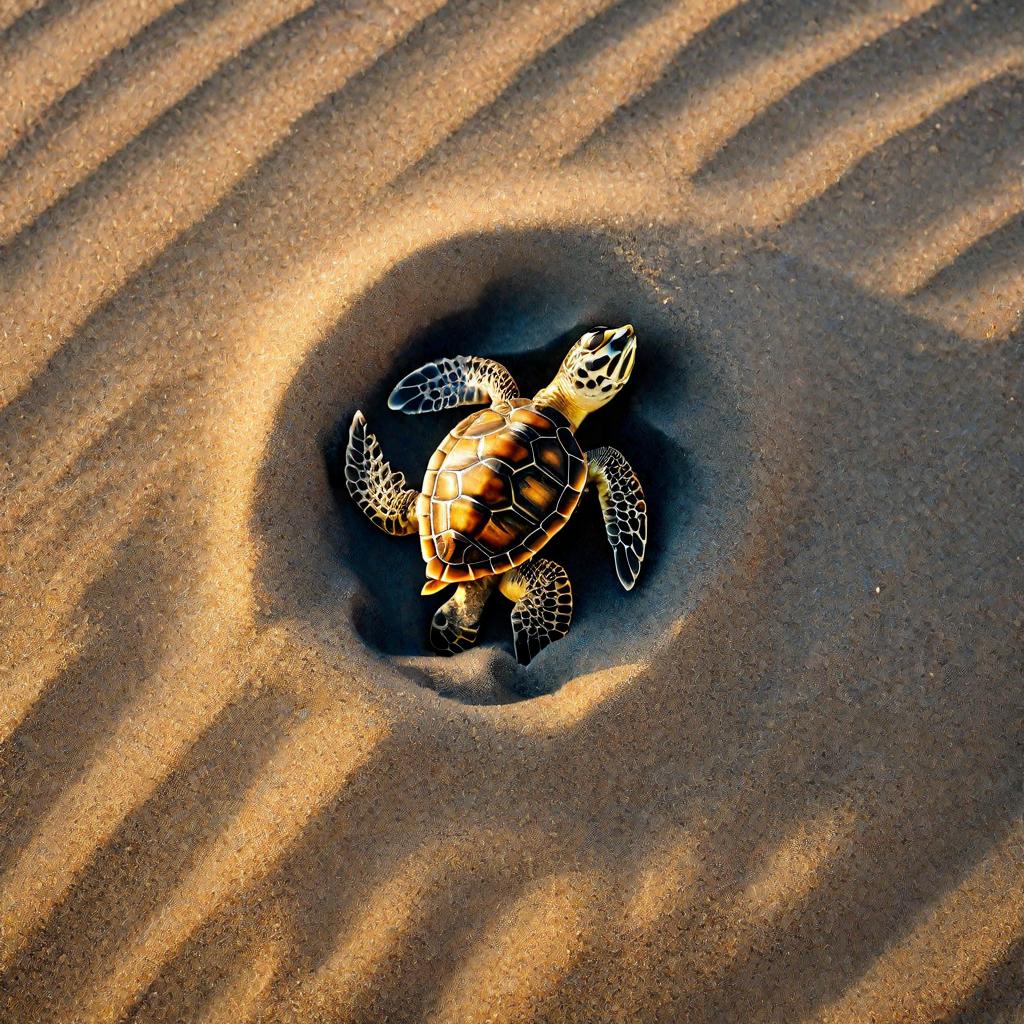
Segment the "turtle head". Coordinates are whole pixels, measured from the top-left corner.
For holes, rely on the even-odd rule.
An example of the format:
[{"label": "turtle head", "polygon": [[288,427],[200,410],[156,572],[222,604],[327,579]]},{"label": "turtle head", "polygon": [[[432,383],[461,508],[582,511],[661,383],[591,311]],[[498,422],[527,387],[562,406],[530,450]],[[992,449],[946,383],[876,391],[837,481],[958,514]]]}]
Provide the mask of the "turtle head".
[{"label": "turtle head", "polygon": [[598,327],[584,334],[574,345],[563,362],[556,380],[559,390],[585,414],[600,408],[616,396],[629,379],[634,366],[636,347],[636,338],[633,326],[628,324],[617,328]]}]

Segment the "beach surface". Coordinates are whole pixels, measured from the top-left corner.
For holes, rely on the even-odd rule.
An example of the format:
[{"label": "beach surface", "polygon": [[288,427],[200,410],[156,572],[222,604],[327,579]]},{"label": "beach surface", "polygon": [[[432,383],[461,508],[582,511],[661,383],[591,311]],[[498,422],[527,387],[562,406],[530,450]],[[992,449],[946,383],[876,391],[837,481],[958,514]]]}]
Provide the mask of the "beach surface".
[{"label": "beach surface", "polygon": [[[1024,1023],[1024,441],[1024,4],[1007,0],[7,0],[0,4],[0,1020],[6,1024],[243,1022],[665,1022],[669,1024]],[[362,409],[389,459],[414,482],[461,411],[407,418],[386,408],[392,384],[428,358],[465,352],[500,359],[532,395],[585,327],[628,322],[638,331],[637,369],[623,394],[579,430],[583,448],[614,444],[636,465],[651,512],[651,541],[638,587],[620,589],[592,495],[549,547],[574,582],[572,631],[523,670],[514,660],[506,600],[494,599],[477,648],[449,660],[429,653],[426,624],[446,594],[423,599],[419,545],[375,532],[340,487],[338,454],[354,409]]]}]

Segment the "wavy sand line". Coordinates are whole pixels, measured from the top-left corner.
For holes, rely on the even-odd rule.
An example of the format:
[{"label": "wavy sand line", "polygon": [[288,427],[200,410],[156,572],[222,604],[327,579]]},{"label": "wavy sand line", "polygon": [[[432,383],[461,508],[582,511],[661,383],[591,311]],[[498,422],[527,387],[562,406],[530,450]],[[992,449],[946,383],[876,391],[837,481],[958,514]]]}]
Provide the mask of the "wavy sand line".
[{"label": "wavy sand line", "polygon": [[[301,719],[302,710],[290,696],[273,685],[252,687],[210,718],[193,744],[183,751],[172,770],[110,836],[84,866],[75,885],[55,907],[51,916],[31,937],[12,968],[22,978],[16,1003],[8,1010],[14,1018],[31,1019],[41,991],[48,991],[46,949],[60,948],[63,954],[59,974],[89,977],[96,964],[113,959],[125,943],[137,938],[138,925],[170,898],[178,881],[199,863],[232,815],[238,810],[288,731]],[[264,940],[280,934],[256,911],[248,919],[244,942],[220,946],[225,969],[230,971],[244,946],[263,945]],[[70,990],[65,989],[58,1001],[69,1003]],[[188,820],[189,828],[183,832],[177,823]],[[123,905],[133,908],[129,915],[118,911]]]},{"label": "wavy sand line", "polygon": [[411,169],[410,176],[443,176],[452,164],[485,164],[494,152],[507,152],[512,159],[527,159],[527,154],[539,153],[547,160],[569,155],[605,121],[658,78],[685,43],[724,12],[736,6],[739,0],[717,0],[713,3],[630,2],[618,0],[553,44],[509,81],[501,94],[458,130],[447,137]]},{"label": "wavy sand line", "polygon": [[589,908],[602,883],[600,879],[582,872],[567,872],[542,878],[529,885],[472,942],[430,1009],[442,1019],[493,1024],[504,1024],[539,1017],[563,976],[579,954],[590,926]]},{"label": "wavy sand line", "polygon": [[140,4],[131,0],[88,0],[83,4],[57,5],[51,11],[45,8],[35,17],[29,16],[14,25],[10,34],[0,40],[0,79],[4,84],[4,102],[0,107],[0,154],[4,154],[26,133],[49,106],[81,81],[108,53],[124,45],[139,31],[177,4],[179,0],[155,0],[151,3]]},{"label": "wavy sand line", "polygon": [[1005,224],[979,239],[908,299],[910,308],[967,337],[978,340],[1008,339],[1024,322],[1024,218],[1019,214]]},{"label": "wavy sand line", "polygon": [[234,976],[204,1009],[202,1016],[198,1018],[199,1024],[243,1024],[256,1019],[279,971],[283,953],[280,945],[271,938],[262,943],[254,955],[239,962]]},{"label": "wavy sand line", "polygon": [[[586,149],[599,149],[611,143],[615,152],[638,145],[655,149],[670,148],[681,176],[694,175],[749,124],[816,74],[844,60],[878,38],[934,7],[937,0],[905,0],[896,4],[881,2],[868,4],[866,10],[823,9],[817,20],[781,8],[776,16],[783,22],[773,34],[762,33],[756,19],[741,33],[739,46],[734,33],[726,31],[730,19],[724,11],[704,32],[681,50],[670,73],[656,91],[641,96],[634,106],[634,122],[622,121],[629,108],[586,143]],[[718,74],[702,82],[696,70],[703,59],[718,65]],[[742,6],[737,11],[739,21],[748,13]]]},{"label": "wavy sand line", "polygon": [[[721,820],[671,832],[652,851],[645,850],[626,878],[616,883],[625,886],[618,899],[622,916],[603,938],[612,944],[591,954],[594,964],[615,963],[615,945],[621,943],[629,952],[623,964],[614,966],[610,987],[621,1004],[615,1007],[622,1019],[643,1019],[647,984],[662,992],[676,1010],[706,1020],[732,1019],[737,992],[751,978],[747,966],[775,943],[781,945],[820,885],[827,885],[829,873],[849,855],[856,841],[860,812],[849,804],[811,814],[776,833],[752,863],[749,875],[730,880],[717,874],[723,866],[708,862],[708,851],[716,846],[714,829],[723,827]],[[672,944],[678,960],[671,979],[655,977],[643,951],[666,941]],[[645,977],[644,985],[630,985],[638,973]],[[577,981],[577,987],[589,985],[585,972]],[[582,1012],[600,1013],[597,1003]],[[794,1009],[789,1019],[802,1019]],[[750,1005],[757,1005],[757,991]]]},{"label": "wavy sand line", "polygon": [[[0,519],[1,534],[19,538],[18,550],[12,554],[9,566],[42,558],[43,562],[35,562],[40,584],[49,576],[49,558],[58,562],[81,545],[70,543],[95,512],[105,517],[103,507],[114,490],[126,487],[118,457],[129,437],[145,437],[148,441],[136,462],[142,475],[129,482],[124,492],[129,508],[133,505],[141,483],[161,470],[161,464],[174,455],[164,433],[167,427],[184,427],[184,410],[170,417],[156,405],[158,397],[174,392],[158,381],[156,368],[150,367],[137,388],[114,389],[109,395],[89,394],[89,410],[74,407],[57,412],[40,400],[32,418],[21,416],[22,443],[11,448],[8,459],[28,477],[32,484],[2,489],[6,505]],[[95,381],[95,375],[82,372],[83,387]],[[0,421],[14,419],[14,409],[9,416],[0,415]]]},{"label": "wavy sand line", "polygon": [[[714,1015],[715,1002],[724,987],[728,992],[730,976],[744,977],[746,965],[759,954],[767,939],[788,932],[791,923],[819,887],[827,884],[829,873],[850,851],[856,840],[858,812],[848,805],[808,815],[776,839],[739,890],[729,898],[716,902],[715,920],[707,923],[707,946],[715,951],[711,957],[695,956],[692,967],[693,975],[685,987],[694,1003],[708,1002]],[[720,1014],[728,1014],[728,996],[719,1007]],[[649,927],[652,937],[657,934],[657,927]]]},{"label": "wavy sand line", "polygon": [[[14,393],[70,332],[187,228],[204,216],[287,134],[293,124],[354,75],[371,66],[383,50],[398,43],[421,19],[437,8],[439,0],[432,0],[416,10],[402,11],[383,23],[355,20],[326,7],[265,50],[262,61],[234,63],[209,81],[179,119],[172,110],[139,136],[110,168],[102,166],[8,251],[2,287],[16,299],[9,311],[16,331],[2,373]],[[104,257],[123,235],[126,247],[113,267]],[[74,274],[69,274],[67,252],[75,253]],[[121,224],[131,222],[132,234],[125,236]]]},{"label": "wavy sand line", "polygon": [[[198,690],[191,683],[207,664],[218,664],[224,656],[214,637],[195,633],[196,650],[167,656],[149,687],[118,722],[105,747],[76,784],[66,787],[3,881],[0,909],[6,927],[2,955],[4,966],[61,901],[86,865],[132,811],[142,805],[167,778],[206,726],[238,694],[238,682],[227,676]],[[314,811],[317,801],[334,797],[346,770],[362,760],[382,733],[368,726],[355,708],[351,706],[311,718],[279,743],[246,794],[234,818],[241,823],[269,816],[273,825],[256,829],[260,837],[278,836],[283,849],[289,840],[291,815],[296,824]],[[249,878],[235,872],[250,858],[252,870],[268,868],[273,859],[262,860],[259,842],[246,852],[231,839],[231,829],[220,830],[204,861],[197,865],[192,875],[202,879],[210,900],[187,906],[191,928],[210,916],[220,899]],[[294,775],[294,784],[282,786],[281,764],[318,764],[317,772]],[[26,898],[22,876],[46,879],[47,884]],[[166,909],[157,908],[155,917],[167,927]],[[75,824],[73,840],[63,837],[71,822]],[[216,866],[230,860],[222,875]],[[329,752],[316,744],[333,743]],[[338,742],[345,734],[351,738],[347,744]],[[186,892],[180,900],[190,903]]]},{"label": "wavy sand line", "polygon": [[926,911],[901,940],[893,944],[841,999],[823,1009],[814,1019],[827,1024],[863,1019],[868,1015],[915,1024],[951,1018],[949,1008],[964,1005],[993,962],[999,961],[1024,928],[1024,872],[1020,859],[1024,829],[1017,823],[955,889]]},{"label": "wavy sand line", "polygon": [[958,256],[1018,217],[1024,208],[1024,185],[1018,168],[1007,170],[1003,179],[981,195],[965,196],[956,208],[925,226],[914,238],[894,247],[882,257],[871,262],[866,277],[881,293],[891,292],[886,283],[894,280],[898,269],[901,280],[896,294],[904,296],[921,290]]},{"label": "wavy sand line", "polygon": [[752,221],[752,226],[771,226],[792,218],[808,203],[822,195],[856,164],[888,139],[921,124],[946,105],[962,97],[974,89],[1018,67],[1021,54],[1012,49],[1001,55],[980,57],[967,67],[954,66],[936,82],[922,83],[913,94],[890,102],[880,102],[869,112],[850,113],[841,127],[806,151],[785,161],[777,170],[763,176],[766,183],[755,187],[754,194],[742,187],[706,186],[705,197],[721,208],[723,217],[731,214]]},{"label": "wavy sand line", "polygon": [[[901,298],[918,289],[984,235],[1012,218],[1023,204],[1019,168],[1022,150],[1016,143],[1024,110],[1019,76],[1011,73],[988,81],[942,109],[922,123],[875,148],[783,229],[786,241],[854,279],[873,292]],[[872,184],[880,177],[886,178],[887,188],[877,192]],[[955,168],[958,186],[951,190],[946,184]]]},{"label": "wavy sand line", "polygon": [[[18,443],[8,446],[10,465],[19,467],[23,485],[4,488],[5,514],[0,519],[0,529],[12,552],[2,571],[6,580],[31,579],[4,619],[3,644],[11,688],[3,710],[3,736],[26,717],[38,696],[60,680],[57,674],[73,663],[73,646],[44,669],[31,653],[38,649],[60,651],[51,641],[60,634],[60,621],[73,618],[80,603],[89,606],[89,590],[108,567],[110,557],[155,511],[188,470],[180,447],[188,431],[192,410],[187,403],[169,410],[161,403],[178,394],[178,389],[153,380],[160,370],[148,363],[136,377],[137,388],[111,388],[102,398],[95,383],[109,373],[117,374],[117,365],[102,362],[88,373],[79,365],[82,404],[64,403],[58,411],[40,398],[30,419],[17,405],[0,417],[20,424]],[[130,463],[123,456],[130,439],[139,440]]]},{"label": "wavy sand line", "polygon": [[[66,785],[0,882],[0,918],[5,924],[4,944],[0,951],[0,969],[5,969],[33,931],[38,928],[66,894],[86,864],[132,809],[139,805],[195,741],[204,726],[234,694],[237,684],[228,677],[197,690],[192,684],[193,677],[221,653],[211,639],[194,630],[196,649],[165,655],[152,675],[142,680],[142,692],[131,701],[124,716],[116,721],[104,747],[89,761],[76,782]],[[43,880],[45,884],[33,885],[31,880]]]},{"label": "wavy sand line", "polygon": [[[235,695],[238,683],[230,673],[198,692],[190,681],[205,665],[224,657],[224,634],[230,620],[222,614],[237,587],[236,578],[245,568],[233,560],[213,578],[203,578],[199,593],[187,587],[177,598],[187,597],[194,610],[191,627],[185,627],[191,648],[164,651],[167,636],[158,632],[161,622],[150,619],[144,641],[162,660],[145,669],[135,690],[125,694],[123,707],[115,707],[112,686],[103,695],[103,704],[112,708],[107,743],[84,759],[74,781],[67,765],[48,774],[50,778],[63,777],[64,789],[35,826],[14,867],[5,875],[0,903],[11,943],[4,951],[5,963],[61,900],[82,869],[134,809],[165,779],[211,718]],[[90,570],[90,555],[109,552],[115,537],[95,532],[84,534],[81,549],[72,549],[67,563],[76,564],[81,581],[90,584],[98,566]],[[144,460],[145,470],[129,476],[129,483],[148,498],[160,482],[156,472],[160,458]],[[32,901],[17,898],[22,875],[47,877],[47,886]],[[166,456],[172,423],[165,418],[150,427],[154,447]],[[25,685],[19,720],[36,707],[42,687],[37,679],[35,686]],[[195,566],[201,564],[194,551],[187,554],[164,547],[161,556],[169,562],[181,556]],[[74,843],[60,843],[60,834],[71,820],[80,820]],[[164,486],[180,471],[180,455],[177,462],[159,466]],[[212,621],[202,611],[211,601],[221,607],[220,622],[211,630]],[[119,508],[131,507],[128,491],[122,486],[117,494]],[[234,606],[236,616],[246,613],[247,599],[242,593]],[[127,529],[122,521],[100,523],[99,530]],[[151,503],[141,503],[135,519],[153,512]],[[81,820],[81,807],[100,808]],[[128,627],[128,622],[110,624],[115,633]],[[75,480],[79,500],[84,481]],[[90,515],[89,530],[99,517]],[[161,724],[173,720],[174,730]],[[189,415],[188,405],[179,414]]]},{"label": "wavy sand line", "polygon": [[[5,742],[26,717],[40,695],[61,682],[60,675],[75,661],[78,648],[73,635],[89,625],[75,616],[95,581],[110,567],[111,552],[117,551],[152,511],[156,494],[166,493],[183,463],[179,459],[140,471],[126,487],[120,466],[99,493],[73,495],[66,510],[54,507],[47,536],[27,536],[25,530],[16,533],[19,557],[4,568],[8,580],[34,569],[33,584],[3,618],[5,698],[0,716],[0,743]],[[111,507],[118,508],[115,515],[108,514]],[[94,508],[79,503],[95,502]]]},{"label": "wavy sand line", "polygon": [[[393,868],[390,875],[370,895],[360,908],[358,917],[345,931],[338,946],[316,971],[304,978],[297,992],[288,996],[283,1002],[298,1007],[301,1013],[313,1018],[332,1009],[343,1012],[354,1010],[378,977],[387,971],[389,958],[404,936],[415,931],[421,923],[426,895],[441,884],[444,874],[452,870],[453,843],[444,847],[429,844]],[[475,839],[482,843],[482,835]]]},{"label": "wavy sand line", "polygon": [[[270,870],[320,807],[335,798],[385,735],[384,729],[369,727],[362,717],[346,707],[313,716],[284,741],[242,807],[201,862],[179,885],[171,898],[145,925],[142,939],[107,966],[94,992],[83,993],[72,1014],[83,1019],[117,1019],[157,973],[161,965],[218,907]],[[316,765],[316,772],[296,778],[295,765]],[[237,835],[252,834],[253,842],[239,845]]]},{"label": "wavy sand line", "polygon": [[49,0],[9,0],[0,12],[0,32],[5,32],[16,24],[19,19],[33,11],[41,9]]},{"label": "wavy sand line", "polygon": [[[490,920],[494,931],[513,915],[512,908],[521,897],[506,899],[510,881],[492,873],[496,853],[514,864],[530,839],[519,832],[470,831],[441,843],[425,842],[396,864],[359,905],[355,916],[340,936],[341,940],[316,969],[299,978],[298,985],[281,993],[277,1009],[283,1019],[303,1020],[334,1013],[344,1015],[372,1014],[376,997],[387,984],[395,966],[396,952],[432,924],[431,918],[450,896],[475,875],[482,875],[493,888],[491,895],[480,894],[495,913]],[[480,957],[489,961],[491,956],[483,952]]]},{"label": "wavy sand line", "polygon": [[[885,92],[877,92],[871,46],[853,51],[845,63],[830,69],[821,82],[808,81],[785,104],[766,110],[700,171],[699,184],[708,197],[741,211],[745,205],[756,211],[752,224],[776,223],[791,218],[804,205],[821,195],[855,164],[888,139],[919,124],[939,110],[983,84],[1020,67],[1023,51],[1014,31],[990,39],[998,22],[991,6],[975,15],[971,10],[950,21],[945,11],[921,36],[897,30],[880,37],[875,44],[881,58],[894,67]],[[863,95],[860,103],[825,102],[831,93],[837,100],[846,94]],[[796,118],[802,129],[797,133],[783,128]]]},{"label": "wavy sand line", "polygon": [[[929,162],[919,158],[913,165],[918,167],[913,187],[919,198],[913,219],[892,214],[887,220],[893,237],[870,258],[861,260],[864,271],[855,265],[850,270],[868,287],[879,292],[905,296],[922,291],[964,253],[1013,222],[1024,209],[1024,178],[1021,174],[1024,147],[1019,141],[1024,125],[1024,94],[1019,70],[991,82],[992,88],[970,96],[973,118],[965,125],[954,108],[939,112],[928,153],[938,152]],[[957,174],[957,189],[947,191],[941,184],[955,166]],[[920,167],[939,164],[934,184]],[[953,132],[968,134],[968,139],[958,139]],[[951,123],[950,138],[945,138],[945,127]]]},{"label": "wavy sand line", "polygon": [[[490,19],[480,17],[472,10],[462,19],[454,17],[438,22],[433,39],[424,39],[420,50],[397,55],[349,99],[350,108],[360,120],[374,118],[377,108],[386,108],[395,137],[385,160],[377,147],[357,146],[352,162],[370,177],[376,176],[374,192],[407,174],[436,152],[446,152],[450,142],[487,113],[519,78],[561,40],[603,16],[610,0],[589,0],[551,10],[526,6],[514,16],[514,29],[495,35]],[[440,112],[433,136],[424,141],[421,128],[423,102]],[[415,103],[394,104],[393,94],[408,87],[410,80],[418,85]],[[465,53],[472,53],[473,61],[465,61]],[[360,195],[362,202],[369,201],[369,195]],[[357,190],[349,187],[349,194],[359,195]]]},{"label": "wavy sand line", "polygon": [[261,0],[229,5],[213,1],[175,7],[154,22],[124,49],[114,51],[90,76],[58,102],[29,136],[0,163],[0,243],[5,243],[121,149],[169,109],[176,106],[227,62],[255,45],[278,26],[309,7],[313,0],[283,0],[271,3]]}]

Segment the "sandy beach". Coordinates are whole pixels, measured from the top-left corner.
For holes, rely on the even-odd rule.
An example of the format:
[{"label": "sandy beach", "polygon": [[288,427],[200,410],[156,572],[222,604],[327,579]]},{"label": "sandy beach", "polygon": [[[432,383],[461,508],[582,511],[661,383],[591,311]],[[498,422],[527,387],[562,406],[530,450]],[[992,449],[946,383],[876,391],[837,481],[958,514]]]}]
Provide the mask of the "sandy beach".
[{"label": "sandy beach", "polygon": [[[3,0],[0,7],[0,1020],[5,1024],[664,1022],[668,1024],[1022,1024],[1024,1020],[1024,439],[1024,4],[1013,0]],[[522,669],[513,653],[507,601],[490,607],[478,647],[450,659],[430,653],[426,626],[444,596],[420,597],[424,569],[416,541],[376,533],[343,493],[339,456],[354,409],[362,409],[388,456],[413,482],[463,410],[409,418],[387,409],[390,387],[427,358],[466,352],[500,360],[532,395],[585,327],[633,322],[638,335],[637,369],[623,394],[579,430],[583,448],[612,444],[627,452],[647,492],[652,531],[642,577],[628,595],[618,585],[592,495],[547,549],[571,574],[576,603],[571,633]]]}]

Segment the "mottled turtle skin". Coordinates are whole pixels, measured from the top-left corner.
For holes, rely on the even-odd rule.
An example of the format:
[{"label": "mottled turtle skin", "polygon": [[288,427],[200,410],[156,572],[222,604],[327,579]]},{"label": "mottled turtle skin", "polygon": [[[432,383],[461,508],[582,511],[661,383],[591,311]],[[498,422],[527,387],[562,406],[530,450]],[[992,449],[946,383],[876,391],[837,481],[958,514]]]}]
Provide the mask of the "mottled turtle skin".
[{"label": "mottled turtle skin", "polygon": [[553,408],[540,408],[529,399],[513,398],[468,416],[449,433],[430,461],[416,507],[422,551],[428,578],[457,584],[505,572],[529,560],[564,526],[578,503],[587,480],[587,460],[566,417]]}]

